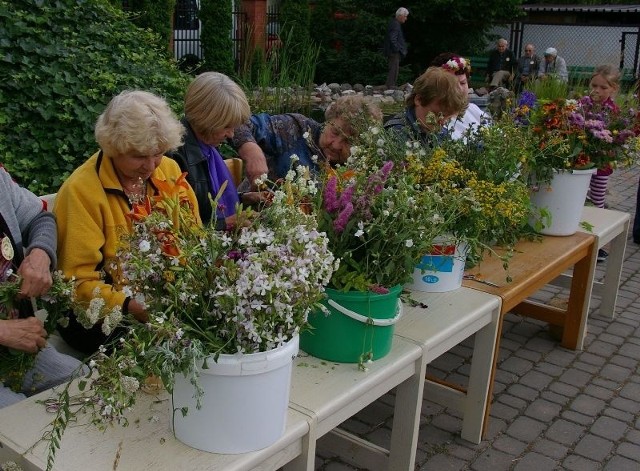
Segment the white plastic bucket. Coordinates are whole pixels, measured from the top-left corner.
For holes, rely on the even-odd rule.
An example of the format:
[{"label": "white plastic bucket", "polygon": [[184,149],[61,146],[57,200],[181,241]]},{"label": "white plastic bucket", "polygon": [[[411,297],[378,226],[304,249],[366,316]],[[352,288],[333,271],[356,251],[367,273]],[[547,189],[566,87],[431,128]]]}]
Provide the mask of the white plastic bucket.
[{"label": "white plastic bucket", "polygon": [[452,241],[440,243],[436,241],[433,253],[424,256],[414,270],[413,275],[413,281],[405,286],[408,288],[417,291],[428,292],[442,292],[451,291],[461,287],[465,267],[467,247],[466,243]]},{"label": "white plastic bucket", "polygon": [[[595,168],[587,170],[577,170],[555,173],[551,182],[538,185],[532,189],[531,194],[532,215],[528,221],[534,228],[537,222],[542,222],[545,226],[537,232],[543,234],[557,236],[569,236],[577,232],[592,174],[596,172]],[[551,216],[550,221],[540,217],[540,211],[545,208]]]},{"label": "white plastic bucket", "polygon": [[[299,337],[295,336],[287,344],[271,351],[251,354],[220,355],[216,363],[212,358],[207,359],[208,369],[200,370],[200,383],[204,391],[201,409],[197,409],[193,386],[185,375],[177,375],[169,411],[173,430],[177,439],[191,447],[213,453],[236,454],[254,451],[270,446],[280,438],[285,430],[291,380],[292,362],[299,349]],[[188,412],[184,417],[181,411],[182,407],[188,407]]]}]

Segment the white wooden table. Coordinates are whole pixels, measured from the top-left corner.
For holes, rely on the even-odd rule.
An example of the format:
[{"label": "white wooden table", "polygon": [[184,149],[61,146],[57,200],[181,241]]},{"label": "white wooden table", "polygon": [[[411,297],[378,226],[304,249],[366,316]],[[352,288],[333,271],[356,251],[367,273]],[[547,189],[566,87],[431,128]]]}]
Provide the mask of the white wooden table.
[{"label": "white wooden table", "polygon": [[[367,372],[358,371],[356,365],[329,362],[310,357],[299,357],[294,364],[294,374],[291,393],[291,406],[313,418],[311,429],[315,439],[320,439],[318,447],[326,449],[357,467],[372,470],[409,470],[414,468],[421,408],[423,397],[445,406],[455,408],[463,412],[462,437],[474,443],[480,443],[483,426],[485,409],[488,399],[501,303],[500,297],[465,288],[445,293],[412,292],[412,299],[428,304],[428,308],[404,306],[404,313],[396,325],[392,350],[388,355],[370,364]],[[355,414],[397,385],[390,450],[386,450],[335,427]],[[461,388],[425,379],[426,365],[474,334],[476,335],[469,382],[466,393]]]},{"label": "white wooden table", "polygon": [[[615,308],[620,280],[626,245],[627,234],[630,222],[630,215],[624,212],[585,206],[580,221],[592,225],[591,232],[581,227],[578,230],[588,234],[592,234],[596,237],[597,250],[609,244],[605,271],[602,281],[593,280],[592,293],[601,296],[601,301],[598,313],[611,319],[615,318]],[[572,278],[570,274],[563,274],[551,282],[552,285],[568,288]],[[595,267],[597,256],[596,249],[593,254]],[[595,269],[593,274],[595,278]]]},{"label": "white wooden table", "polygon": [[[329,445],[331,451],[342,456],[348,461],[356,462],[358,467],[369,469],[410,470],[414,467],[425,370],[423,351],[416,343],[395,335],[390,353],[384,357],[368,364],[368,371],[360,371],[357,364],[330,362],[306,355],[298,357],[294,362],[290,403],[291,407],[309,416],[311,420],[310,443],[332,432],[323,443]],[[388,451],[360,439],[342,430],[333,429],[397,386],[392,433],[391,447]],[[302,463],[294,462],[284,469],[305,469]],[[306,470],[314,470],[313,463],[306,463]]]},{"label": "white wooden table", "polygon": [[[296,457],[308,453],[309,423],[308,417],[292,409],[288,410],[287,425],[283,436],[273,446],[254,452],[236,455],[214,454],[197,450],[179,442],[169,430],[168,417],[168,396],[165,392],[158,396],[141,393],[135,408],[129,415],[130,425],[126,427],[116,426],[103,433],[91,426],[82,424],[69,427],[64,435],[61,448],[57,453],[54,470],[61,471],[76,471],[151,470],[158,471],[191,470],[221,470],[230,471],[253,470],[277,470]],[[45,399],[51,396],[50,390],[11,406],[0,410],[0,463],[13,460],[26,471],[38,471],[46,469],[46,444],[42,441],[34,447],[54,416],[46,412],[43,406],[35,403],[36,399]]]},{"label": "white wooden table", "polygon": [[[412,298],[429,304],[428,308],[404,306],[404,314],[396,327],[392,349],[388,355],[367,365],[368,371],[359,371],[357,364],[333,363],[302,354],[294,362],[289,412],[286,431],[276,444],[263,450],[240,455],[218,455],[195,450],[176,440],[169,431],[166,396],[142,395],[130,417],[131,425],[127,428],[115,427],[103,433],[90,426],[82,425],[68,429],[57,457],[55,469],[64,471],[128,469],[172,470],[176,469],[273,470],[283,467],[287,470],[314,470],[317,439],[324,437],[322,443],[359,467],[375,470],[410,470],[414,467],[423,394],[426,389],[429,400],[461,410],[464,414],[462,437],[475,443],[479,443],[488,391],[501,298],[466,288],[448,293],[414,293]],[[0,411],[0,462],[13,459],[27,471],[44,469],[46,465],[46,450],[44,442],[32,448],[53,418],[35,400],[51,396],[46,392]],[[394,415],[390,450],[386,450],[338,429],[338,425],[384,395],[396,387]],[[472,366],[467,393],[425,380],[426,364],[439,356],[476,333]]]},{"label": "white wooden table", "polygon": [[497,296],[464,287],[453,291],[442,293],[426,293],[414,291],[411,295],[413,299],[424,303],[429,307],[405,307],[405,314],[396,327],[395,334],[416,341],[423,348],[425,360],[427,364],[471,336],[475,334],[473,354],[469,379],[466,389],[432,379],[426,379],[424,397],[443,406],[453,408],[463,413],[462,438],[477,444],[481,441],[492,378],[491,372],[494,361],[501,309],[501,299]]}]

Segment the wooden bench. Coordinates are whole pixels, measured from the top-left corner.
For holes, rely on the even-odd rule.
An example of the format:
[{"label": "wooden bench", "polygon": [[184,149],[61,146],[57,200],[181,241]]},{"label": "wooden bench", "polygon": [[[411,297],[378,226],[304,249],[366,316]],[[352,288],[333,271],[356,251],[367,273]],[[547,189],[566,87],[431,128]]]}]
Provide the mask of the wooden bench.
[{"label": "wooden bench", "polygon": [[[588,86],[588,84],[596,67],[594,66],[568,66],[569,83],[574,84]],[[621,73],[620,81],[623,88],[628,88],[634,85],[637,79],[635,76],[633,69],[628,68],[624,68]]]},{"label": "wooden bench", "polygon": [[486,79],[488,63],[489,59],[488,56],[465,56],[470,60],[471,64],[470,86],[474,87],[480,87],[485,86],[487,82]]}]

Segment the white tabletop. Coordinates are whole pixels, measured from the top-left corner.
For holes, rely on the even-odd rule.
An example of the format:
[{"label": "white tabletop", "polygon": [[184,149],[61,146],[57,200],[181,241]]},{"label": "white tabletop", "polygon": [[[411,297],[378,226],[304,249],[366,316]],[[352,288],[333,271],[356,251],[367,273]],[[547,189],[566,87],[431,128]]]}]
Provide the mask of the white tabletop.
[{"label": "white tabletop", "polygon": [[[176,440],[169,429],[167,405],[168,397],[165,392],[158,396],[140,393],[135,407],[129,415],[130,425],[126,427],[115,426],[103,433],[92,426],[83,424],[71,425],[64,434],[61,449],[57,452],[54,470],[66,471],[161,470],[222,470],[229,471],[250,470],[257,467],[262,470],[277,470],[301,453],[302,441],[309,431],[308,418],[294,410],[289,409],[285,433],[273,446],[259,451],[237,455],[212,454],[194,449]],[[47,444],[40,442],[33,449],[29,450],[49,427],[53,414],[47,413],[42,405],[35,403],[36,399],[45,399],[51,396],[50,391],[45,392],[9,407],[0,410],[0,463],[11,460],[16,462],[26,471],[46,469]]]}]

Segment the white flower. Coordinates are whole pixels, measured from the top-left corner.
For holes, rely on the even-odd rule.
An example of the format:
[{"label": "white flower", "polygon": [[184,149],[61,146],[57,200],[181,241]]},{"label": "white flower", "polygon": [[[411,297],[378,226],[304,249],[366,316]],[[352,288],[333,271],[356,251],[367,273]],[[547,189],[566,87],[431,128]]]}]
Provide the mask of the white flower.
[{"label": "white flower", "polygon": [[370,130],[371,134],[375,135],[379,134],[380,130],[378,127],[371,127]]},{"label": "white flower", "polygon": [[150,243],[146,240],[142,240],[139,244],[139,250],[144,253],[145,252],[149,251],[151,247]]},{"label": "white flower", "polygon": [[409,239],[405,241],[405,246],[408,248],[413,246],[414,244],[412,239]]},{"label": "white flower", "polygon": [[362,237],[360,236],[364,235],[364,225],[362,221],[359,221],[358,224],[358,230],[355,232],[354,236],[357,237]]}]

